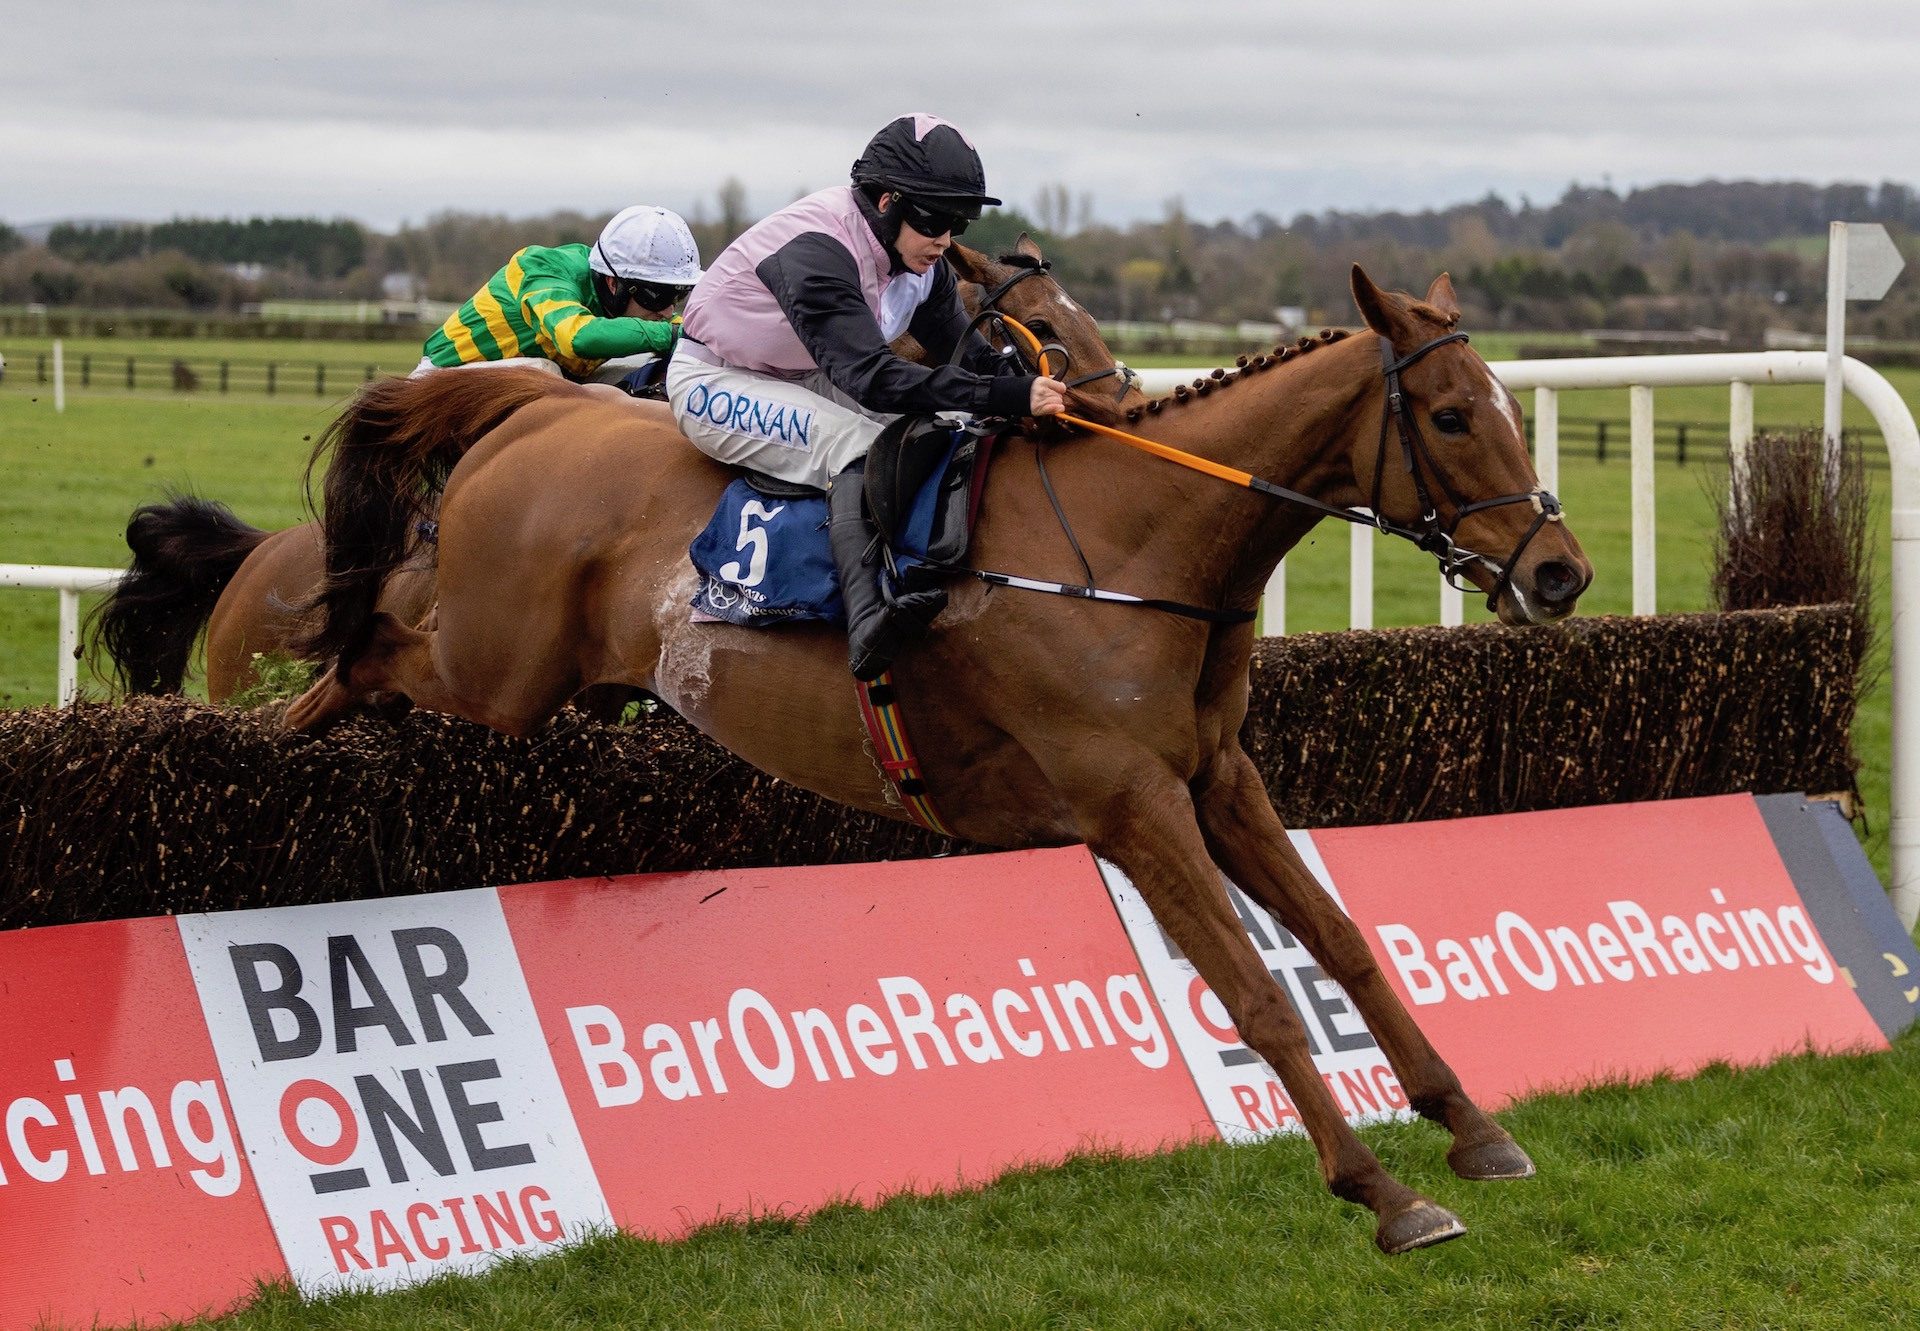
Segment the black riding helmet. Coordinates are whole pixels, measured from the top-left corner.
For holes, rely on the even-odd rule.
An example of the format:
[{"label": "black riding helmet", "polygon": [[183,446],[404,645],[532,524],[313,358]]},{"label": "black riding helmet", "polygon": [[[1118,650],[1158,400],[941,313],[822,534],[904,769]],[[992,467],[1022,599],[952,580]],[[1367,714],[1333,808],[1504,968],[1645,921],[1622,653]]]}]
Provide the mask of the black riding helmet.
[{"label": "black riding helmet", "polygon": [[926,113],[914,113],[894,119],[875,134],[851,169],[855,185],[874,186],[899,193],[925,206],[973,219],[979,217],[982,207],[1001,204],[1001,200],[985,194],[985,175],[979,156],[962,133],[946,121]]}]

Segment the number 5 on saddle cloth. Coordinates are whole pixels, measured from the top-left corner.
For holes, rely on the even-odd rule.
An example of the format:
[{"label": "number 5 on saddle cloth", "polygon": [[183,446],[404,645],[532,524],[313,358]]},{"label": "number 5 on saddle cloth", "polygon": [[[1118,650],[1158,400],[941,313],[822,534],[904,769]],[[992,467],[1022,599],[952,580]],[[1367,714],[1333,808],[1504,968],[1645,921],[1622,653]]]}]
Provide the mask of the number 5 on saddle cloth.
[{"label": "number 5 on saddle cloth", "polygon": [[[828,501],[822,491],[746,471],[726,488],[710,521],[689,549],[703,582],[693,599],[693,619],[757,626],[806,621],[846,621],[828,538]],[[965,556],[995,436],[920,420],[901,420],[882,433],[864,463],[863,487],[870,526],[888,533],[884,574],[896,595],[934,585]]]}]

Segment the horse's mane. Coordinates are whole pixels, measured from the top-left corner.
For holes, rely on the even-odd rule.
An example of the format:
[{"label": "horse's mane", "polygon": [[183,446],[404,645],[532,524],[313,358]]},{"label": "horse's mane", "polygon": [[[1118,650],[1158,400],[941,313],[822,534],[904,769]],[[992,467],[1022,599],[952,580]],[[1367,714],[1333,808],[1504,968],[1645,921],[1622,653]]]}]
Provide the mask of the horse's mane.
[{"label": "horse's mane", "polygon": [[1215,368],[1209,375],[1196,378],[1191,385],[1177,384],[1169,394],[1128,410],[1125,417],[1130,422],[1138,422],[1144,415],[1157,414],[1171,406],[1183,406],[1219,390],[1223,391],[1242,378],[1298,358],[1317,348],[1347,338],[1351,329],[1322,329],[1318,337],[1302,336],[1294,344],[1278,344],[1271,353],[1237,356],[1233,369]]}]

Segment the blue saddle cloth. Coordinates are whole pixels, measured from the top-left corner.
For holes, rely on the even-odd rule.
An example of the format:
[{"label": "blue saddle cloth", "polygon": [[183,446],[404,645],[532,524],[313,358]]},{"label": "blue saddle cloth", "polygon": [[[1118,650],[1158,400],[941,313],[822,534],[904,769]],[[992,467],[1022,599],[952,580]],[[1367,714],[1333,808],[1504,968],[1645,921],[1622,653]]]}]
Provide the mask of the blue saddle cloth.
[{"label": "blue saddle cloth", "polygon": [[[846,622],[828,535],[828,504],[825,498],[772,498],[757,491],[744,479],[735,479],[723,493],[712,518],[690,547],[691,561],[704,578],[692,602],[696,612],[735,624],[755,626],[807,621]],[[954,448],[948,447],[947,456],[921,487],[892,543],[897,565],[903,569],[926,563],[941,487]]]}]

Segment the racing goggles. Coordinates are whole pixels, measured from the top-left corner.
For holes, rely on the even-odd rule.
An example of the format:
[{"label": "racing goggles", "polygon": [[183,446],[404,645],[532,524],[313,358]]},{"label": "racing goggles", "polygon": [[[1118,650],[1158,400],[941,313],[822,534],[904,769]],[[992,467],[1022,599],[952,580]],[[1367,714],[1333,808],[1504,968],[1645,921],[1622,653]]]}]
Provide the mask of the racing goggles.
[{"label": "racing goggles", "polygon": [[902,221],[920,235],[933,239],[949,234],[957,238],[964,233],[972,219],[961,214],[930,208],[906,196],[896,193],[894,197]]},{"label": "racing goggles", "polygon": [[659,312],[673,308],[685,300],[693,287],[626,279],[621,286],[625,294],[645,310]]}]

